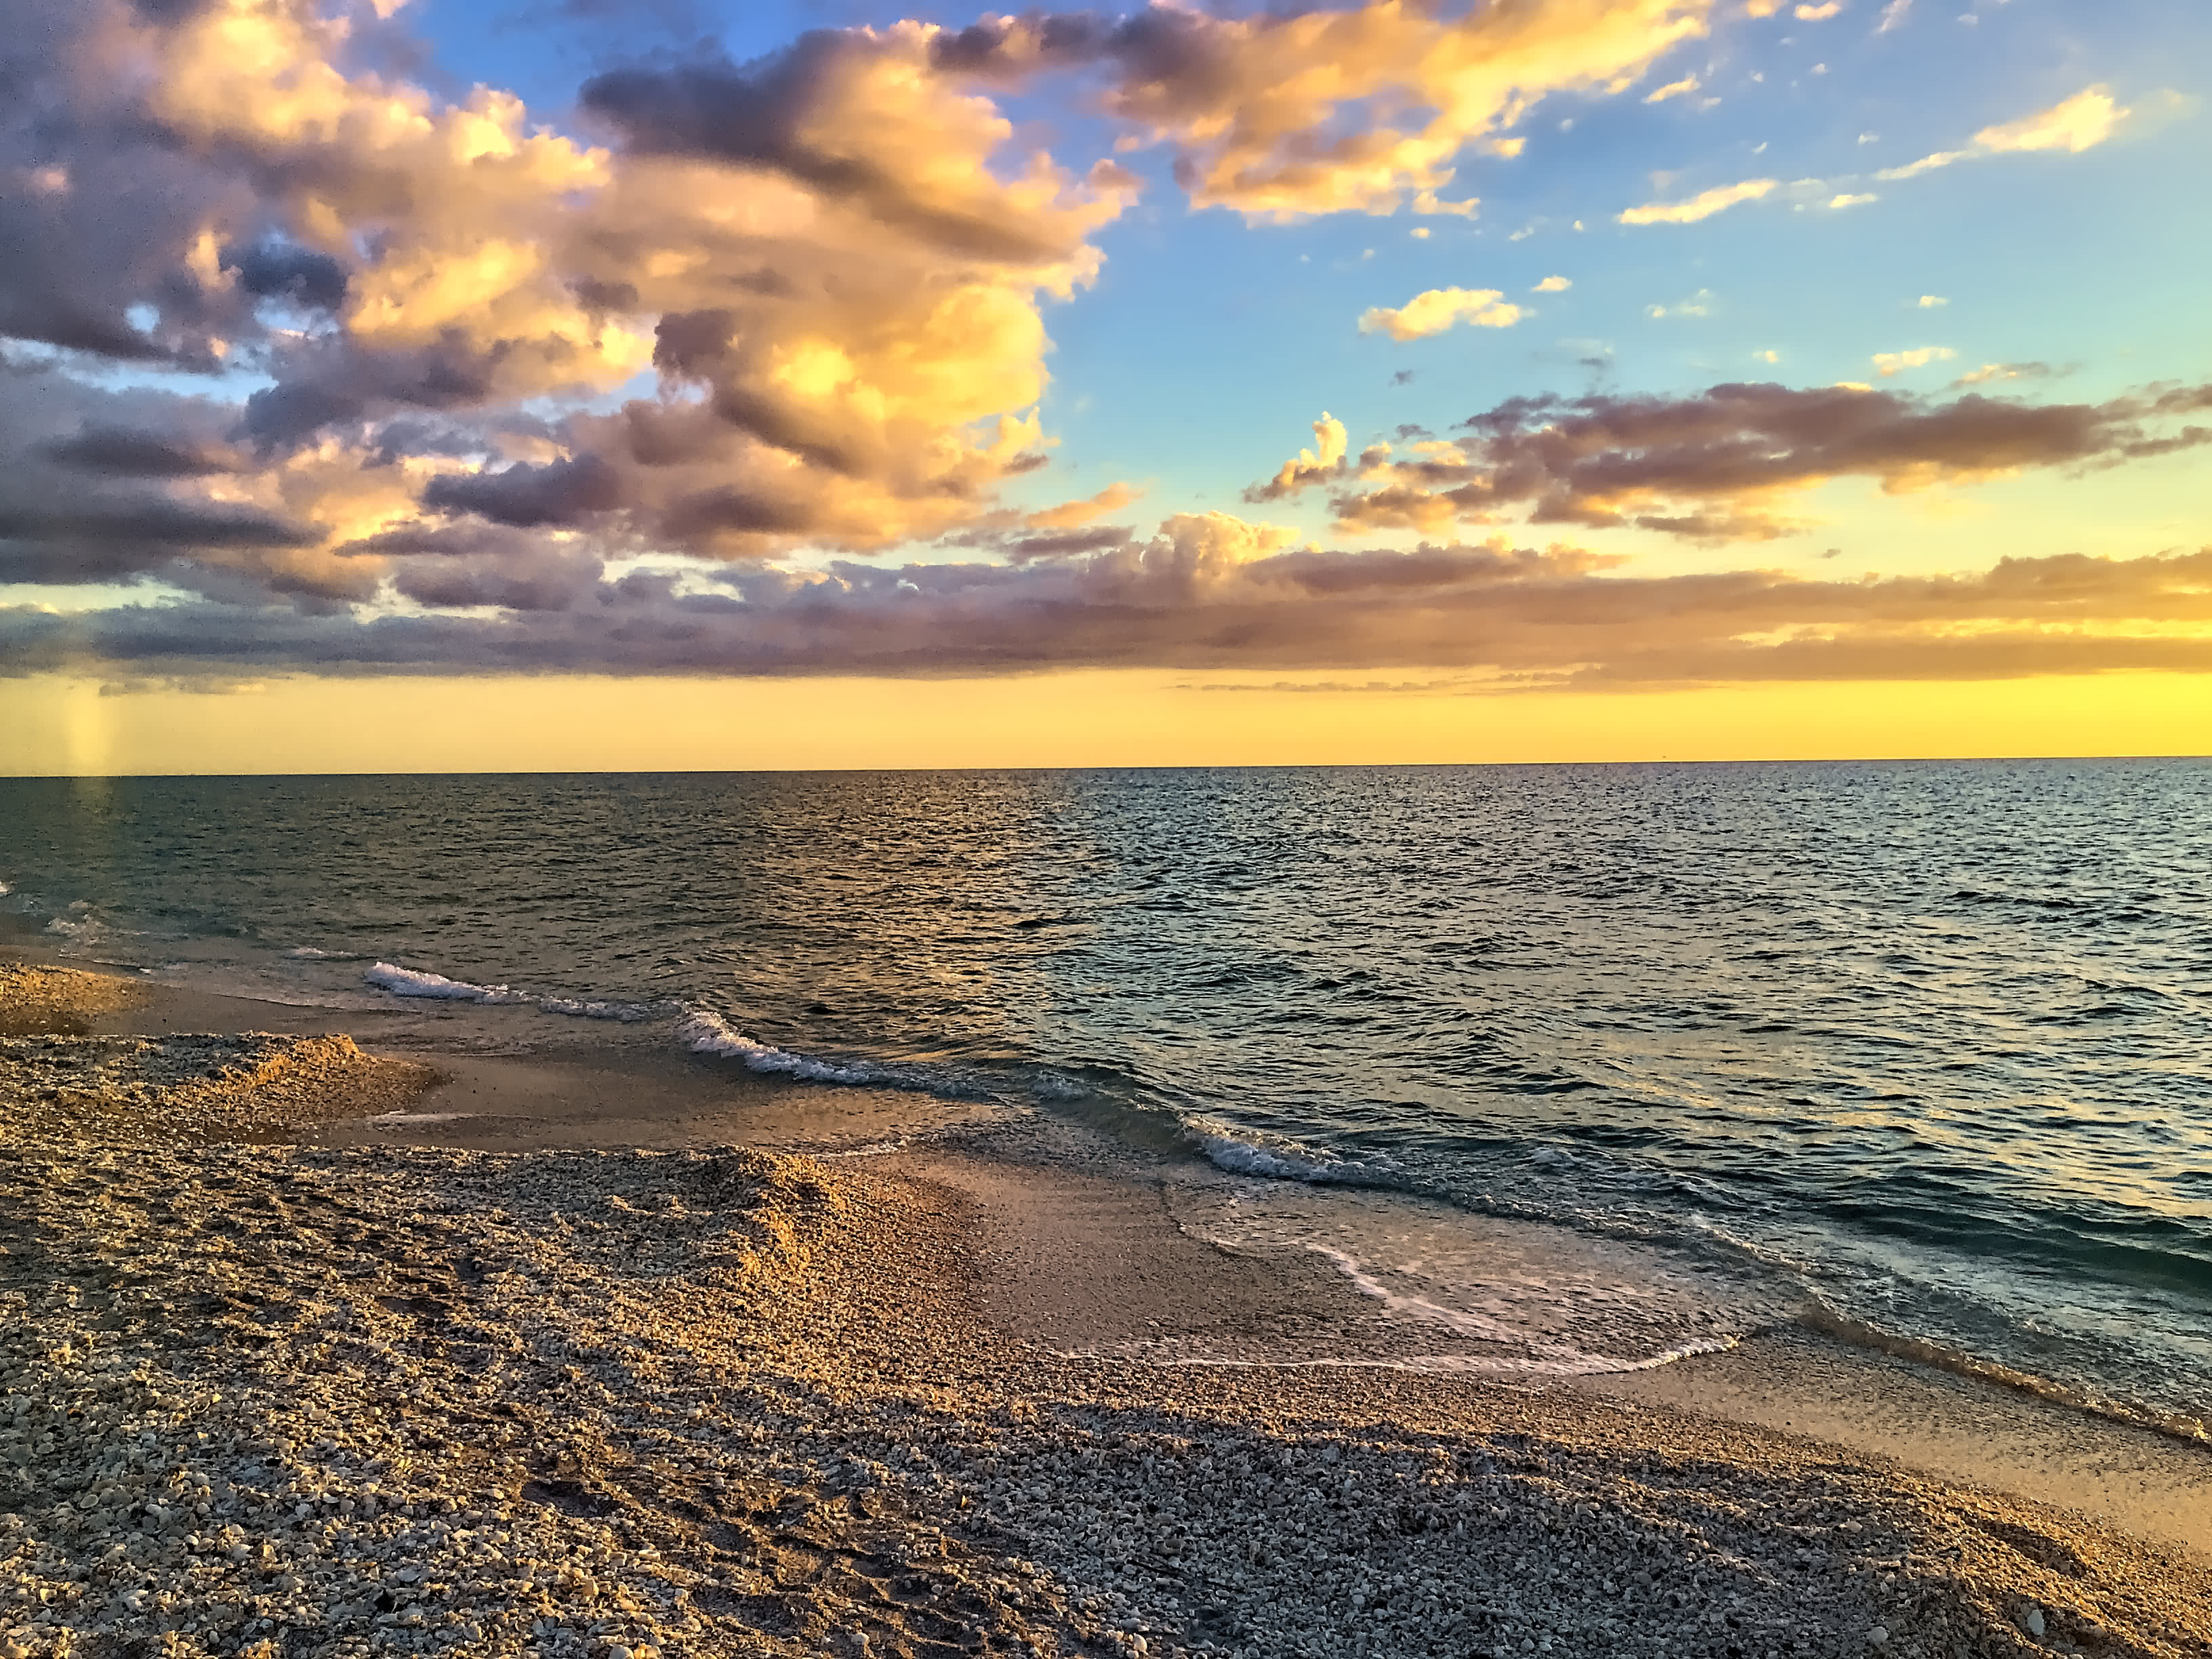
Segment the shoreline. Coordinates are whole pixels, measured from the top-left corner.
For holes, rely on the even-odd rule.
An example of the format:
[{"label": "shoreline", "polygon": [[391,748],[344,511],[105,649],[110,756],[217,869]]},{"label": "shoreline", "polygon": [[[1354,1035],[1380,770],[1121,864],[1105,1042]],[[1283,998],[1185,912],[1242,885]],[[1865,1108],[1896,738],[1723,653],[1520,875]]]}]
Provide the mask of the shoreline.
[{"label": "shoreline", "polygon": [[[1185,1234],[1141,1158],[1085,1176],[978,1151],[977,1116],[906,1097],[908,1145],[884,1148],[890,1105],[856,1103],[817,1159],[731,1146],[733,1123],[796,1144],[799,1091],[693,1071],[698,1091],[603,1127],[663,1126],[659,1150],[576,1145],[623,1073],[442,1054],[402,1115],[434,1117],[472,1089],[477,1121],[297,1124],[293,1145],[153,1146],[11,1122],[0,1145],[9,1227],[0,1287],[13,1306],[6,1388],[17,1400],[6,1579],[47,1590],[44,1624],[0,1607],[0,1644],[57,1655],[94,1632],[172,1630],[200,1653],[351,1653],[371,1638],[429,1652],[951,1652],[969,1635],[1010,1653],[2032,1653],[2188,1654],[2212,1645],[2212,1557],[2182,1510],[2123,1502],[2160,1470],[2212,1468],[2192,1447],[2128,1462],[2111,1432],[2054,1433],[2063,1409],[1904,1364],[1766,1340],[1647,1371],[1527,1386],[1375,1366],[1159,1364],[1178,1340],[1279,1338],[1286,1326],[1386,1345],[1404,1338],[1327,1262],[1229,1250]],[[176,1031],[222,1009],[154,996],[86,1023]],[[302,1041],[350,1026],[375,1050],[375,1022],[327,1011],[276,1011]],[[1972,1486],[2041,1486],[2129,1530]],[[525,1103],[550,1099],[551,1144],[521,1145]],[[70,1509],[23,1503],[40,1468]],[[149,1462],[123,1449],[150,1431],[162,1454]],[[222,1625],[223,1598],[266,1610]]]}]

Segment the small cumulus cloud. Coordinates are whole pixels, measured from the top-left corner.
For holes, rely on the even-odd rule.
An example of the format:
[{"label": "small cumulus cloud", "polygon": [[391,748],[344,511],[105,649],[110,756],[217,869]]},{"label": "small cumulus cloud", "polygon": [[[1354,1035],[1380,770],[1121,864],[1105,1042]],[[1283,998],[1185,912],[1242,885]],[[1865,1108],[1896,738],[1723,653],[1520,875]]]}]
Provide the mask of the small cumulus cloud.
[{"label": "small cumulus cloud", "polygon": [[1917,308],[1925,309],[1939,308],[1949,305],[1948,297],[1931,295],[1921,295],[1916,302]]},{"label": "small cumulus cloud", "polygon": [[1802,3],[1796,6],[1794,15],[1797,20],[1803,21],[1819,21],[1829,20],[1838,15],[1844,9],[1839,0],[1825,0],[1825,3],[1815,4]]},{"label": "small cumulus cloud", "polygon": [[1392,339],[1403,343],[1442,333],[1458,325],[1501,328],[1513,325],[1527,314],[1522,307],[1506,301],[1501,290],[1450,288],[1423,291],[1399,307],[1372,307],[1362,314],[1358,325],[1363,333],[1387,332]]},{"label": "small cumulus cloud", "polygon": [[1959,376],[1956,385],[1971,386],[2011,380],[2046,377],[2051,373],[2049,365],[2041,362],[2014,363],[1990,362]]},{"label": "small cumulus cloud", "polygon": [[1647,104],[1656,104],[1696,92],[1701,88],[1698,77],[1693,74],[1657,88],[1642,100]]},{"label": "small cumulus cloud", "polygon": [[1311,425],[1316,444],[1283,464],[1271,482],[1247,492],[1248,498],[1257,501],[1272,501],[1297,494],[1310,486],[1342,476],[1348,443],[1347,428],[1326,410]]},{"label": "small cumulus cloud", "polygon": [[1711,188],[1686,200],[1671,203],[1653,203],[1626,210],[1617,216],[1623,224],[1689,223],[1702,221],[1741,203],[1761,199],[1780,186],[1774,179],[1756,179]]},{"label": "small cumulus cloud", "polygon": [[1875,193],[1839,193],[1832,197],[1826,204],[1828,209],[1838,210],[1870,204],[1879,199]]},{"label": "small cumulus cloud", "polygon": [[1755,360],[1771,365],[1779,363],[1782,360],[1780,351],[1771,349],[1755,351],[1753,355]]},{"label": "small cumulus cloud", "polygon": [[1690,296],[1671,306],[1655,304],[1646,306],[1645,315],[1655,319],[1674,318],[1704,318],[1709,316],[1716,297],[1711,290],[1701,289]]},{"label": "small cumulus cloud", "polygon": [[1562,276],[1547,276],[1535,285],[1534,291],[1539,293],[1552,293],[1566,291],[1572,287],[1571,280]]},{"label": "small cumulus cloud", "polygon": [[1903,371],[1923,367],[1932,362],[1948,361],[1956,357],[1956,351],[1952,348],[1942,346],[1928,346],[1896,352],[1874,354],[1871,361],[1882,378],[1893,378]]}]

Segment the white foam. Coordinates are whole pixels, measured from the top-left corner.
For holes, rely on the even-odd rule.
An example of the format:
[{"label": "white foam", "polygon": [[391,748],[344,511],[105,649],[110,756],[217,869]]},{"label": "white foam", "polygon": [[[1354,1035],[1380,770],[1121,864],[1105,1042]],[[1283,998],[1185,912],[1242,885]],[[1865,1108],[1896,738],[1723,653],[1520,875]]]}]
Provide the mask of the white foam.
[{"label": "white foam", "polygon": [[846,1084],[880,1083],[886,1080],[886,1074],[870,1067],[838,1065],[763,1044],[735,1030],[712,1011],[693,1010],[677,1029],[676,1036],[694,1053],[711,1054],[738,1060],[755,1072],[793,1076],[812,1081]]},{"label": "white foam", "polygon": [[386,1126],[429,1126],[458,1121],[473,1114],[454,1113],[411,1113],[402,1111],[392,1111],[370,1116],[362,1121],[368,1123]]},{"label": "white foam", "polygon": [[343,953],[335,953],[310,946],[297,946],[289,950],[284,953],[288,957],[301,959],[326,959]]},{"label": "white foam", "polygon": [[649,1020],[669,1011],[667,1003],[639,1003],[610,1000],[545,998],[538,1000],[538,1006],[545,1012],[563,1017],[635,1023]]},{"label": "white foam", "polygon": [[1622,1373],[1654,1369],[1698,1354],[1725,1351],[1737,1346],[1741,1338],[1732,1333],[1692,1338],[1641,1358],[1609,1355],[1534,1334],[1526,1323],[1498,1318],[1466,1306],[1449,1307],[1425,1297],[1395,1291],[1369,1273],[1362,1262],[1346,1252],[1313,1242],[1304,1247],[1334,1263],[1356,1291],[1377,1301],[1390,1314],[1438,1326],[1474,1340],[1520,1349],[1520,1352],[1415,1356],[1400,1362],[1410,1370],[1560,1376]]},{"label": "white foam", "polygon": [[1316,1184],[1333,1184],[1359,1180],[1358,1170],[1346,1161],[1285,1139],[1264,1142],[1208,1119],[1194,1117],[1188,1125],[1203,1156],[1224,1172]]},{"label": "white foam", "polygon": [[380,961],[365,971],[365,980],[394,995],[412,998],[503,1004],[529,1002],[531,999],[501,986],[487,987],[456,981],[437,974],[410,969]]}]

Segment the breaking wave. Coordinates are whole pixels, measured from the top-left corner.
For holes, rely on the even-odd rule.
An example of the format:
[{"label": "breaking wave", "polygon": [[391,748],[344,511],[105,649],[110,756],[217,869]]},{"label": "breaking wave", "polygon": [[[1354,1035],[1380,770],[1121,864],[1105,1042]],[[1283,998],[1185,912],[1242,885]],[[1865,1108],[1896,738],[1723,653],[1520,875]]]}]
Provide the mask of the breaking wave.
[{"label": "breaking wave", "polygon": [[912,1080],[891,1070],[864,1064],[837,1064],[762,1043],[740,1032],[711,1011],[694,1010],[677,1026],[676,1036],[693,1053],[738,1060],[757,1073],[787,1075],[811,1081],[853,1085],[883,1084],[909,1085]]},{"label": "breaking wave", "polygon": [[483,1004],[522,1004],[535,1000],[526,994],[514,992],[505,986],[482,986],[454,980],[435,973],[410,969],[380,961],[363,972],[367,981],[395,995],[410,998],[461,1001]]}]

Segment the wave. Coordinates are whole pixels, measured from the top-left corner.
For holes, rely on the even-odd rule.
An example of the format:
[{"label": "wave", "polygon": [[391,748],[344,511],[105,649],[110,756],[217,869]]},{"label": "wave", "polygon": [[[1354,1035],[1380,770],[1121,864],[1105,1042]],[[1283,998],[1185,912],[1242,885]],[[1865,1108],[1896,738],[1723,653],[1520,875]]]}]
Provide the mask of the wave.
[{"label": "wave", "polygon": [[[885,1085],[944,1093],[973,1093],[951,1088],[942,1080],[922,1078],[908,1070],[857,1061],[833,1061],[782,1049],[752,1039],[713,1012],[676,1000],[640,1001],[532,994],[504,984],[482,985],[379,960],[363,972],[367,982],[394,996],[489,1006],[526,1006],[557,1017],[633,1024],[675,1018],[674,1037],[692,1053],[738,1060],[753,1071],[826,1084]],[[310,955],[305,948],[289,954]]]},{"label": "wave", "polygon": [[2199,1445],[2212,1444],[2212,1428],[2202,1417],[2142,1406],[2083,1390],[1965,1352],[1887,1330],[1837,1312],[1816,1301],[1801,1310],[1797,1318],[1807,1328],[1834,1340],[2042,1399],[2050,1402]]},{"label": "wave", "polygon": [[811,1081],[852,1085],[910,1085],[909,1080],[897,1072],[862,1063],[838,1064],[762,1043],[736,1030],[712,1011],[694,1009],[677,1027],[676,1035],[692,1052],[738,1060],[757,1073],[792,1076]]},{"label": "wave", "polygon": [[[483,986],[379,961],[365,971],[364,978],[371,984],[397,996],[503,1006],[531,1006],[548,1013],[569,1018],[613,1021],[626,1024],[641,1023],[683,1011],[684,1005],[667,1001],[637,1002],[614,999],[582,999],[536,995],[502,985]],[[293,957],[322,958],[335,954],[303,946],[286,953]]]},{"label": "wave", "polygon": [[526,994],[514,992],[505,986],[481,986],[429,972],[410,969],[379,961],[364,971],[364,978],[370,983],[398,997],[463,1001],[482,1004],[520,1004],[536,1000]]},{"label": "wave", "polygon": [[683,1006],[668,1002],[633,1002],[613,1000],[580,1000],[550,997],[535,1000],[538,1007],[547,1012],[568,1018],[617,1021],[626,1024],[644,1022],[674,1012]]},{"label": "wave", "polygon": [[1213,1119],[1194,1116],[1184,1120],[1184,1129],[1194,1146],[1207,1161],[1225,1172],[1314,1184],[1393,1185],[1383,1169],[1282,1137],[1263,1136],[1256,1132],[1234,1129]]}]

